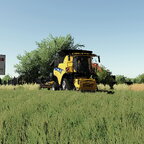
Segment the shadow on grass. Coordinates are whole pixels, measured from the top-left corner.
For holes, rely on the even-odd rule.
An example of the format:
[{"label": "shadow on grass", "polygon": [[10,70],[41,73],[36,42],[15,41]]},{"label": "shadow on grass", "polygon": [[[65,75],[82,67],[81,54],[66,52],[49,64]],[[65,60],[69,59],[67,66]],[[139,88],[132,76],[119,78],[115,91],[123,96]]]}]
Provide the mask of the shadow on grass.
[{"label": "shadow on grass", "polygon": [[98,89],[100,90],[92,91],[82,91],[80,92],[86,93],[87,92],[92,93],[103,92],[108,94],[112,94],[116,93],[112,90],[106,90]]},{"label": "shadow on grass", "polygon": [[116,93],[112,90],[100,90],[100,89],[96,92],[104,92],[108,94],[113,94]]}]

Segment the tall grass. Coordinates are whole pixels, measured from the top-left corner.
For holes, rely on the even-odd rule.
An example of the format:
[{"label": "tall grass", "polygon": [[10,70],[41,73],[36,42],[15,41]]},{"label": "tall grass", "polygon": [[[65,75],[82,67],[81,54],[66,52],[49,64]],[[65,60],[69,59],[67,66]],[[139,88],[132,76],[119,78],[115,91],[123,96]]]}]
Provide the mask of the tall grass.
[{"label": "tall grass", "polygon": [[[32,90],[36,90],[40,89],[40,86],[37,84],[25,84],[23,85],[15,85],[17,86],[11,85],[0,85],[0,90],[8,90],[19,89],[19,88],[23,89]],[[129,86],[129,85],[124,84],[120,84],[118,85],[114,85],[114,90],[129,90],[140,91],[144,91],[144,84],[134,84]],[[111,88],[107,85],[105,85],[105,86],[101,84],[99,84],[98,87],[98,89],[104,90],[108,90]]]},{"label": "tall grass", "polygon": [[19,88],[23,89],[32,90],[36,90],[40,88],[41,87],[37,84],[25,84],[21,85],[0,85],[0,90],[3,90],[1,89],[6,90],[12,90],[15,89],[13,90],[17,89],[21,89]]},{"label": "tall grass", "polygon": [[95,93],[83,93],[75,91],[56,91],[56,92],[45,90],[30,90],[23,88],[17,88],[15,89],[1,89],[0,92],[0,143],[3,144],[71,144],[133,144],[131,143],[140,144],[144,144],[144,138],[143,136],[144,132],[144,96],[143,98],[144,92],[131,91],[127,90],[125,91],[117,90],[114,95],[99,92]]}]

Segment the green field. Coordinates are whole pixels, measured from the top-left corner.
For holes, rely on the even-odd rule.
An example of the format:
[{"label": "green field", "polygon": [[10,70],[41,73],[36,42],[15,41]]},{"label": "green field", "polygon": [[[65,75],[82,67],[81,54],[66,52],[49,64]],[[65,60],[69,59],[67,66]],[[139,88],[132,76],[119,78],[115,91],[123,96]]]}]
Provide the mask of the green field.
[{"label": "green field", "polygon": [[0,89],[0,144],[144,144],[144,92],[137,92],[125,90],[117,90],[114,94],[100,93],[83,93],[75,91],[59,91],[37,90],[30,90],[22,88],[18,88],[14,89]]}]

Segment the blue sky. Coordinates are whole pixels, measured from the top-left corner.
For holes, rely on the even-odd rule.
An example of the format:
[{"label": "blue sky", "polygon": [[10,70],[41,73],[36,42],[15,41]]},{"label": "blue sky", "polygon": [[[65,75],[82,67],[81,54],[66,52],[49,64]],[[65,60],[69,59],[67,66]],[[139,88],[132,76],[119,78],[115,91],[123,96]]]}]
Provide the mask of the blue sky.
[{"label": "blue sky", "polygon": [[70,33],[74,38],[76,43],[84,44],[86,49],[93,50],[97,54],[101,56],[101,64],[108,68],[114,74],[118,75],[118,74],[127,76],[128,77],[135,77],[144,72],[144,65],[143,67],[144,59],[144,0],[76,0],[0,0],[0,54],[4,54],[7,56],[6,69],[6,74],[10,74],[12,76],[16,75],[14,68],[14,65],[19,62],[16,57],[19,54],[24,54],[25,51],[30,51],[37,48],[35,42],[38,41],[38,42],[47,37],[51,34],[54,36],[64,36]]}]

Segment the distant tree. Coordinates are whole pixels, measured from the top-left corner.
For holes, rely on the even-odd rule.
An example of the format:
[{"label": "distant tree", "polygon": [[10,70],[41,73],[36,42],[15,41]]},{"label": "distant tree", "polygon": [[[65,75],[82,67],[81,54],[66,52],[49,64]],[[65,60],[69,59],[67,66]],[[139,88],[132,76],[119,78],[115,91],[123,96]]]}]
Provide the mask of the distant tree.
[{"label": "distant tree", "polygon": [[125,77],[125,81],[126,79],[125,83],[128,85],[130,85],[134,83],[134,79]]},{"label": "distant tree", "polygon": [[66,37],[59,36],[61,37],[53,37],[51,34],[48,38],[44,39],[40,42],[36,42],[36,44],[38,47],[37,49],[30,52],[25,52],[24,56],[20,55],[18,56],[19,64],[15,65],[16,71],[19,75],[22,75],[25,81],[30,82],[34,82],[36,78],[43,77],[48,77],[50,73],[51,73],[53,69],[50,65],[50,64],[54,58],[54,56],[57,52],[61,50],[72,49],[77,49],[81,47],[83,45],[76,44],[75,46],[74,41],[74,40],[71,35],[67,35]]},{"label": "distant tree", "polygon": [[122,84],[126,83],[126,79],[128,79],[123,75],[118,75],[117,74],[116,79],[117,84]]},{"label": "distant tree", "polygon": [[99,70],[97,69],[96,68],[97,82],[105,85],[106,85],[106,84],[110,86],[111,89],[113,89],[113,85],[117,82],[115,80],[115,76],[113,76],[111,72],[103,66],[102,66],[98,68],[100,69]]},{"label": "distant tree", "polygon": [[2,83],[5,84],[9,83],[7,82],[13,79],[11,77],[10,75],[5,75],[2,79]]},{"label": "distant tree", "polygon": [[40,68],[40,57],[37,50],[34,50],[30,52],[25,52],[25,55],[23,56],[20,55],[17,57],[20,62],[18,63],[20,64],[15,65],[16,69],[16,72],[20,74],[18,75],[22,75],[27,82],[31,82],[30,83],[35,81],[35,77],[37,77],[41,74],[39,74]]},{"label": "distant tree", "polygon": [[144,73],[135,78],[135,82],[138,83],[144,83]]}]

